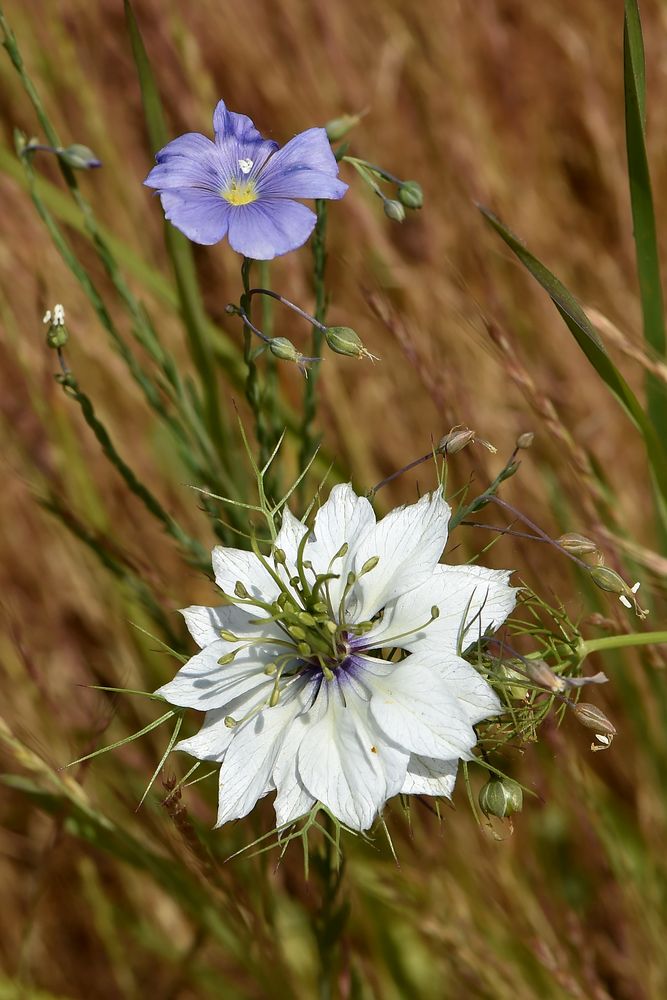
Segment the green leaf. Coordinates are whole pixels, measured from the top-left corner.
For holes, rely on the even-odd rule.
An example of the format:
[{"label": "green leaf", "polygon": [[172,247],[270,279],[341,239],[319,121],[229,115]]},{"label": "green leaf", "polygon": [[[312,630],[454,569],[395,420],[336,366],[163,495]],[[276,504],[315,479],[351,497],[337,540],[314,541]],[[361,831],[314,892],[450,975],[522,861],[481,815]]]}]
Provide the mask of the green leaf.
[{"label": "green leaf", "polygon": [[478,206],[488,223],[502,238],[526,268],[546,291],[585,355],[643,436],[654,481],[660,496],[659,510],[663,523],[667,524],[667,455],[662,439],[632,391],[609,357],[596,331],[579,303],[566,288],[522,243],[492,212],[482,206]]},{"label": "green leaf", "polygon": [[[639,10],[636,0],[625,0],[624,51],[624,75],[626,142],[632,217],[645,340],[651,351],[665,358],[666,344],[663,295],[661,281],[655,216],[645,138],[645,71],[644,50]],[[667,396],[662,382],[652,373],[646,373],[646,387],[649,413],[658,431],[664,436],[667,431]]]}]

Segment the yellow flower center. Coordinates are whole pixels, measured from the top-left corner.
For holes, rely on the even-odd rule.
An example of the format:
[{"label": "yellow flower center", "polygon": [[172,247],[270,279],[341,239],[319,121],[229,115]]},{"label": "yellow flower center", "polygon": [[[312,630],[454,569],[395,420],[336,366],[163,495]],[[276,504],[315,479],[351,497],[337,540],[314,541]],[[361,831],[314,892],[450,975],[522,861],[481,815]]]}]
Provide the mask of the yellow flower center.
[{"label": "yellow flower center", "polygon": [[251,180],[246,180],[232,179],[228,184],[221,192],[223,198],[233,205],[243,205],[251,203],[258,199],[255,182]]}]

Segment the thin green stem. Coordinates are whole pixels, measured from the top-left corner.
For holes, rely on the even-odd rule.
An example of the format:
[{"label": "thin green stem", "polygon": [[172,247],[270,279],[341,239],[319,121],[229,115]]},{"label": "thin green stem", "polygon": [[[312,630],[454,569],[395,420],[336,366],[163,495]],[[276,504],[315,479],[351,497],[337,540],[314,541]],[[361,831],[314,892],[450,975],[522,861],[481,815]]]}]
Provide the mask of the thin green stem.
[{"label": "thin green stem", "polygon": [[582,641],[578,648],[582,659],[593,653],[618,649],[644,646],[649,645],[667,644],[667,631],[649,632],[617,635]]},{"label": "thin green stem", "polygon": [[271,452],[270,442],[263,411],[263,403],[259,380],[259,374],[252,345],[252,333],[257,331],[249,321],[251,307],[250,290],[250,277],[253,261],[244,257],[241,269],[241,273],[243,288],[240,305],[244,318],[243,334],[244,340],[244,357],[247,369],[245,392],[255,419],[255,433],[259,448],[259,459],[258,463],[260,467],[265,465]]},{"label": "thin green stem", "polygon": [[[314,318],[316,322],[313,327],[310,355],[314,357],[321,357],[323,338],[323,329],[327,308],[327,296],[325,282],[325,276],[327,256],[326,247],[326,236],[328,213],[328,202],[321,199],[316,201],[317,220],[312,241],[313,267],[313,282],[315,294],[315,307]],[[317,411],[317,383],[319,368],[313,368],[305,382],[303,402],[303,418],[301,428],[301,446],[299,460],[300,469],[305,468],[318,442],[312,430]]]}]

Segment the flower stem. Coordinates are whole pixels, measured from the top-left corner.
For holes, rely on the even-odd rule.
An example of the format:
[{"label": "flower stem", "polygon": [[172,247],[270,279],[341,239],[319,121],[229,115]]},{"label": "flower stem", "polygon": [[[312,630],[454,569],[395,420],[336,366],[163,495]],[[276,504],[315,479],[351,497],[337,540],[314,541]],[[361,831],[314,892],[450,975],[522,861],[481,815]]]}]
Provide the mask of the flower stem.
[{"label": "flower stem", "polygon": [[320,965],[318,988],[318,1000],[331,1000],[336,995],[334,988],[337,964],[340,957],[340,944],[349,909],[346,899],[339,899],[344,873],[344,862],[335,838],[334,823],[327,814],[324,823],[325,836],[321,855],[318,856],[316,866],[322,885],[322,894],[321,905],[313,920],[313,925],[319,953]]},{"label": "flower stem", "polygon": [[578,647],[578,651],[583,659],[592,653],[632,647],[639,647],[649,645],[667,644],[667,631],[649,632],[617,635],[582,641]]},{"label": "flower stem", "polygon": [[[326,289],[324,284],[327,254],[326,249],[326,236],[328,203],[320,198],[316,203],[317,220],[312,241],[313,265],[313,281],[315,293],[315,311],[310,355],[320,358],[323,339],[322,326],[326,317],[327,301]],[[303,418],[301,428],[301,445],[299,461],[300,470],[305,468],[316,445],[316,440],[313,434],[312,427],[317,411],[317,400],[316,385],[320,369],[314,367],[305,383],[303,403]]]},{"label": "flower stem", "polygon": [[258,370],[253,351],[252,338],[253,328],[248,320],[250,314],[251,300],[249,296],[250,288],[250,274],[253,262],[251,258],[244,258],[241,269],[241,274],[244,291],[240,301],[241,310],[244,315],[243,335],[244,339],[244,357],[247,368],[247,373],[245,390],[247,398],[255,418],[255,433],[259,448],[259,462],[260,468],[265,465],[270,454],[270,444],[263,412]]}]

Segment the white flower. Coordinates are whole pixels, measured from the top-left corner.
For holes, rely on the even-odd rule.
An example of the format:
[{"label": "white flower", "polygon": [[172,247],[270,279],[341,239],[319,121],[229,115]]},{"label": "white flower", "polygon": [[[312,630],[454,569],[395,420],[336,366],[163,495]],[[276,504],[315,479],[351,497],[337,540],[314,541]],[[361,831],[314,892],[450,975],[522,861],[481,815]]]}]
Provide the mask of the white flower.
[{"label": "white flower", "polygon": [[[510,571],[438,564],[446,539],[450,509],[439,491],[423,497],[414,505],[398,508],[378,522],[369,502],[345,485],[334,487],[310,530],[286,509],[270,558],[241,550],[218,547],[212,552],[216,582],[230,604],[218,608],[192,607],[183,611],[188,628],[201,648],[158,693],[172,704],[207,712],[200,733],[176,746],[199,759],[221,762],[218,825],[248,815],[260,797],[276,790],[275,808],[278,826],[299,819],[319,801],[343,823],[356,830],[368,830],[387,800],[398,793],[451,796],[459,759],[469,759],[477,738],[472,726],[500,711],[500,702],[487,681],[459,654],[489,631],[498,628],[515,606],[516,590],[508,585]],[[407,650],[400,661],[390,650]]]}]

